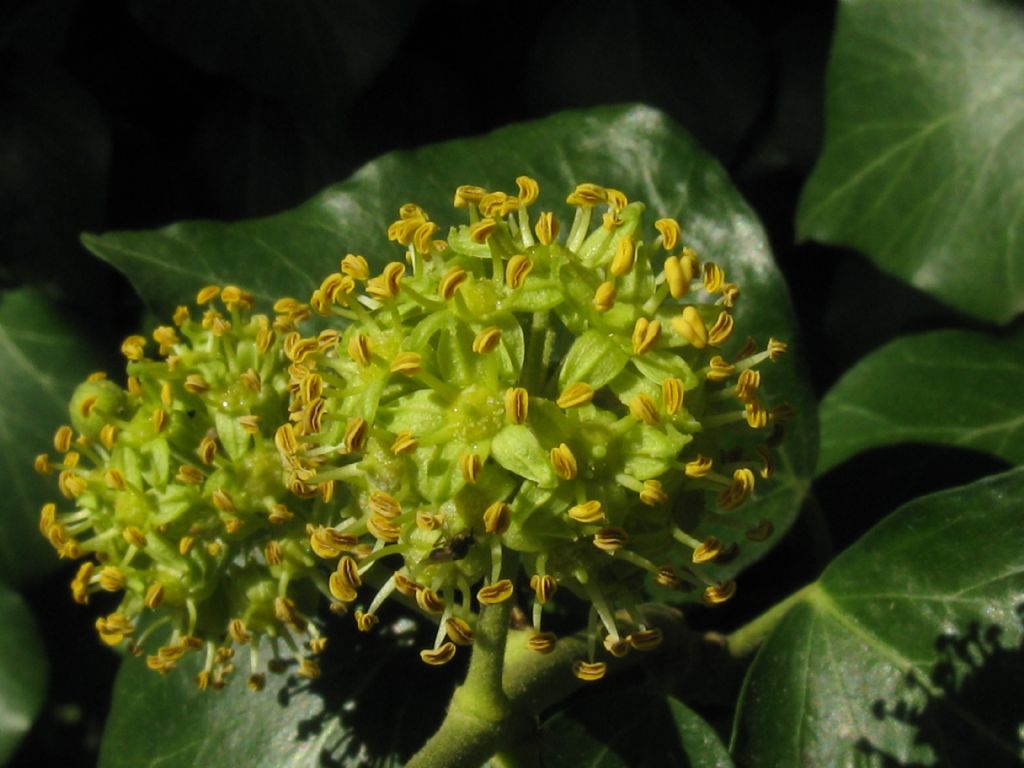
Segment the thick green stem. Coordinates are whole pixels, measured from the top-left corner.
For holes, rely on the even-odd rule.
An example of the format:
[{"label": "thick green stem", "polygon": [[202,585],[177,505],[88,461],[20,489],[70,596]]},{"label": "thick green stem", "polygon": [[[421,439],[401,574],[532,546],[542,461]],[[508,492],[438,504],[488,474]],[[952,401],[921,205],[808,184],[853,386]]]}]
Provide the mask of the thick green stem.
[{"label": "thick green stem", "polygon": [[734,658],[744,659],[752,655],[756,652],[767,637],[794,605],[806,599],[817,587],[816,583],[812,583],[792,594],[755,619],[726,637],[724,643],[729,655]]},{"label": "thick green stem", "polygon": [[475,630],[472,654],[466,680],[454,693],[449,710],[441,727],[407,765],[411,768],[436,768],[480,765],[495,752],[496,747],[510,726],[510,703],[502,687],[502,681],[506,640],[508,636],[511,600],[482,608]]}]

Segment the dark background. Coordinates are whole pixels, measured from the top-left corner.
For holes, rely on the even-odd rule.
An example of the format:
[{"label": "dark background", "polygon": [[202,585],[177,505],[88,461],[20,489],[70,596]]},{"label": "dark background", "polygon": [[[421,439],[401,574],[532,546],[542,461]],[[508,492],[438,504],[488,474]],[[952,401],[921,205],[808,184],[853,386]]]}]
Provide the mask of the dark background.
[{"label": "dark background", "polygon": [[[151,228],[187,218],[235,219],[266,215],[295,205],[382,153],[475,134],[570,108],[641,100],[666,111],[722,163],[763,221],[793,294],[804,335],[797,343],[820,395],[863,353],[902,333],[970,322],[880,272],[858,253],[794,241],[793,223],[798,195],[823,143],[825,69],[836,7],[827,0],[682,2],[654,0],[610,4],[583,2],[331,2],[327,0],[13,0],[4,0],[0,19],[0,288],[34,284],[78,312],[82,322],[109,336],[111,348],[138,323],[142,309],[125,280],[86,253],[77,240],[81,231]],[[998,461],[950,449],[904,447],[867,453],[820,479],[809,507],[786,540],[745,578],[744,597],[709,617],[700,609],[691,618],[697,626],[731,627],[816,576],[829,559],[902,501],[937,488],[960,484],[1002,468]],[[16,765],[94,766],[117,660],[93,639],[91,613],[70,604],[63,572],[27,591],[53,664],[48,704],[12,762]],[[705,712],[713,721],[729,717],[724,710]]]}]

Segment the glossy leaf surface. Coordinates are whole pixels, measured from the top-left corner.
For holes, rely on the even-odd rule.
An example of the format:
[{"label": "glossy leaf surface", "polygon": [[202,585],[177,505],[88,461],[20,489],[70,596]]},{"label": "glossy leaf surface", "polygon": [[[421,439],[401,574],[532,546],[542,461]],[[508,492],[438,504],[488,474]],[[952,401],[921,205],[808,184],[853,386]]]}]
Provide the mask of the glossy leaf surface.
[{"label": "glossy leaf surface", "polygon": [[1019,152],[1024,135],[1024,5],[1007,0],[845,0],[840,4],[827,81],[825,149],[801,196],[797,221],[798,236],[853,247],[865,253],[883,270],[901,278],[968,314],[990,321],[1005,322],[1024,310],[1024,240],[1021,236],[1021,218],[1024,207],[1024,153]]},{"label": "glossy leaf surface", "polygon": [[1020,524],[1020,500],[1024,495],[1024,468],[920,499],[897,510],[834,561],[820,579],[788,613],[758,653],[744,685],[733,735],[732,753],[740,765],[1017,765],[1021,748],[1018,732],[1024,721],[1020,695],[1024,602],[1024,528]]}]

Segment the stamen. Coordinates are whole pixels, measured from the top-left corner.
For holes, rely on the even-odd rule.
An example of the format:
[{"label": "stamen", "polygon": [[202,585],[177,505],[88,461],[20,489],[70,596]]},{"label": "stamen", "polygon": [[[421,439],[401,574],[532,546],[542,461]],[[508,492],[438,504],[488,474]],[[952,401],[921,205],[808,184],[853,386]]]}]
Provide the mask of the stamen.
[{"label": "stamen", "polygon": [[571,507],[568,512],[569,517],[578,522],[586,524],[592,524],[602,522],[605,520],[601,502],[597,500],[590,500],[583,503]]},{"label": "stamen", "polygon": [[594,390],[590,385],[584,382],[579,382],[571,385],[564,390],[558,398],[556,402],[559,408],[567,409],[584,405],[590,403],[594,396]]},{"label": "stamen", "polygon": [[654,226],[660,235],[662,247],[668,252],[675,249],[681,237],[680,227],[677,221],[671,218],[663,218],[655,221]]},{"label": "stamen", "polygon": [[712,470],[714,461],[710,458],[699,454],[695,459],[688,462],[684,465],[683,469],[686,476],[692,478],[701,478],[707,476]]},{"label": "stamen", "polygon": [[656,425],[660,420],[656,405],[652,399],[644,393],[640,393],[630,401],[629,406],[630,414],[636,419],[650,425]]},{"label": "stamen", "polygon": [[535,653],[546,654],[554,650],[557,640],[557,636],[551,632],[539,632],[532,635],[527,641],[527,648]]},{"label": "stamen", "polygon": [[707,586],[703,593],[703,601],[710,605],[715,605],[723,603],[732,597],[736,591],[736,583],[731,579],[720,584]]},{"label": "stamen", "polygon": [[508,579],[503,579],[493,584],[482,587],[477,593],[477,598],[480,603],[484,605],[491,605],[500,603],[505,601],[511,597],[514,591],[513,583]]},{"label": "stamen", "polygon": [[543,212],[539,216],[534,230],[540,243],[545,246],[549,245],[556,240],[559,229],[559,223],[551,212]]},{"label": "stamen", "polygon": [[653,479],[644,480],[643,489],[639,495],[641,502],[649,506],[654,506],[668,502],[668,496],[662,488],[660,481]]},{"label": "stamen", "polygon": [[420,354],[410,351],[400,353],[393,358],[390,365],[390,372],[408,376],[413,376],[421,371],[422,363],[422,358]]},{"label": "stamen", "polygon": [[451,641],[457,645],[467,646],[472,644],[474,635],[473,631],[469,624],[463,619],[458,617],[451,617],[446,620],[445,625],[446,634]]},{"label": "stamen", "polygon": [[593,304],[596,310],[602,313],[607,312],[613,307],[617,293],[614,283],[610,281],[606,281],[601,284],[595,293]]},{"label": "stamen", "polygon": [[530,586],[534,591],[537,602],[541,605],[547,604],[552,598],[557,590],[557,582],[552,576],[535,574],[531,577]]},{"label": "stamen", "polygon": [[445,642],[438,648],[434,650],[420,650],[420,658],[426,663],[433,666],[437,666],[445,664],[451,661],[454,657],[456,653],[456,646],[451,642]]},{"label": "stamen", "polygon": [[680,316],[673,317],[672,322],[673,329],[692,346],[697,349],[702,349],[706,347],[709,341],[707,329],[697,310],[692,306],[686,306]]},{"label": "stamen", "polygon": [[496,348],[500,341],[501,337],[501,329],[495,326],[491,326],[481,330],[476,336],[472,345],[473,351],[478,354],[487,354]]},{"label": "stamen", "polygon": [[597,530],[593,538],[593,543],[595,547],[609,553],[613,553],[625,546],[628,540],[628,535],[625,530],[620,527],[608,527]]},{"label": "stamen", "polygon": [[635,262],[636,250],[636,245],[632,237],[627,235],[621,238],[618,243],[615,254],[610,265],[610,270],[611,274],[617,277],[623,276],[629,273],[632,269]]},{"label": "stamen", "polygon": [[522,424],[527,420],[529,400],[527,390],[521,387],[515,387],[507,390],[505,394],[505,411],[507,420],[513,424]]},{"label": "stamen", "polygon": [[647,318],[639,317],[635,324],[632,336],[632,342],[634,353],[639,355],[645,353],[654,346],[660,336],[661,330],[661,324],[659,320],[649,321]]},{"label": "stamen", "polygon": [[498,501],[491,504],[485,511],[483,515],[484,528],[486,533],[492,535],[500,535],[504,533],[508,530],[511,520],[511,510],[508,504],[503,501]]},{"label": "stamen", "polygon": [[368,280],[370,275],[368,261],[362,256],[349,253],[341,260],[340,267],[341,272],[355,280],[364,281]]},{"label": "stamen", "polygon": [[605,676],[607,669],[606,663],[602,662],[587,662],[582,660],[578,660],[574,662],[572,669],[574,675],[579,679],[588,682],[596,681],[601,679]]},{"label": "stamen", "polygon": [[549,457],[555,472],[562,478],[566,480],[572,480],[576,478],[578,469],[576,458],[567,444],[563,443],[549,451]]},{"label": "stamen", "polygon": [[716,264],[712,262],[705,262],[703,269],[703,278],[704,288],[707,293],[716,293],[721,289],[725,278],[723,270]]},{"label": "stamen", "polygon": [[469,278],[468,274],[462,267],[454,266],[448,270],[439,283],[438,288],[438,293],[442,299],[447,300],[451,299],[454,295],[456,290]]},{"label": "stamen", "polygon": [[707,332],[707,343],[712,346],[717,347],[724,343],[732,333],[734,326],[734,321],[731,315],[727,311],[722,311],[713,326]]},{"label": "stamen", "polygon": [[662,388],[663,404],[666,411],[669,415],[674,415],[679,412],[683,404],[684,394],[684,388],[683,383],[680,379],[673,377],[669,377],[662,381]]},{"label": "stamen", "polygon": [[518,289],[523,285],[527,277],[533,268],[533,263],[528,257],[522,254],[518,254],[511,257],[506,264],[505,277],[507,286],[512,289]]}]

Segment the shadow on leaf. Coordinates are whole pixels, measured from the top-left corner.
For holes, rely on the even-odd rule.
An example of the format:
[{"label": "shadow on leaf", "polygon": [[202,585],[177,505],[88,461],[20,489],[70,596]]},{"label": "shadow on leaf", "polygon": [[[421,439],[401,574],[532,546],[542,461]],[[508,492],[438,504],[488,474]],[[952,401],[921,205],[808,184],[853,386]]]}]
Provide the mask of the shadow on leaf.
[{"label": "shadow on leaf", "polygon": [[[895,703],[876,700],[870,709],[877,720],[905,724],[915,731],[913,745],[919,753],[922,746],[934,756],[931,760],[905,762],[864,737],[857,743],[858,752],[867,758],[868,764],[885,768],[921,768],[932,765],[994,768],[1024,765],[1024,698],[1020,695],[1024,685],[1024,638],[1017,648],[1006,648],[1001,641],[1002,627],[992,625],[984,628],[977,622],[971,622],[962,634],[940,634],[935,644],[939,657],[926,685],[912,673],[906,677],[908,695]],[[1024,621],[1023,603],[1017,606],[1017,613]]]}]

